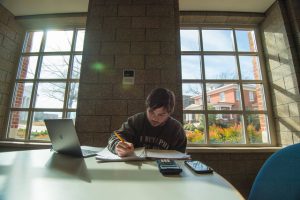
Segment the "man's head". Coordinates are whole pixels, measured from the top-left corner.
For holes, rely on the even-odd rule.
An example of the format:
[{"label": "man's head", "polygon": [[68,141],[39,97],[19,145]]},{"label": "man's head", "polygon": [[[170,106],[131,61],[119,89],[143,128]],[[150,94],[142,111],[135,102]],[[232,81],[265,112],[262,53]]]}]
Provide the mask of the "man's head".
[{"label": "man's head", "polygon": [[163,124],[168,120],[169,116],[173,113],[175,104],[175,96],[173,92],[167,89],[163,88],[158,88],[151,91],[146,100],[147,117],[149,121],[152,126],[159,126]]}]

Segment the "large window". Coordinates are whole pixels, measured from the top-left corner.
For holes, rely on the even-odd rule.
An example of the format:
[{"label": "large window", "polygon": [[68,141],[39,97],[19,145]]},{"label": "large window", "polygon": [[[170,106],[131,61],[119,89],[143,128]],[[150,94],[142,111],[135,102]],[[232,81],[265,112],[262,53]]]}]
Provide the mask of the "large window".
[{"label": "large window", "polygon": [[265,78],[261,70],[261,67],[254,29],[228,28],[206,28],[198,27],[196,28],[182,28],[180,32],[181,44],[181,61],[184,128],[190,145],[238,145],[242,146],[257,145],[266,145],[271,144],[269,121],[265,95],[266,87]]},{"label": "large window", "polygon": [[9,121],[7,133],[7,139],[26,140],[49,141],[47,131],[43,120],[47,118],[53,119],[60,118],[70,118],[74,119],[76,115],[77,100],[81,63],[85,30],[83,29],[70,29],[66,30],[40,30],[27,32],[23,47],[18,69],[18,73],[15,82],[14,92],[10,109]]}]

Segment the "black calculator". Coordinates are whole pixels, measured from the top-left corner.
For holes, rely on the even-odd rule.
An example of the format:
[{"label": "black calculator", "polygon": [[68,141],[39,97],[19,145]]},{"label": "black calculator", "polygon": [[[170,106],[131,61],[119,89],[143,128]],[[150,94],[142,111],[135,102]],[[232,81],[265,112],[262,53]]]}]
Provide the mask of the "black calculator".
[{"label": "black calculator", "polygon": [[188,160],[184,162],[186,166],[187,166],[195,172],[199,174],[202,174],[213,173],[213,169],[199,161],[195,160]]},{"label": "black calculator", "polygon": [[182,171],[181,167],[173,160],[167,159],[159,159],[161,160],[157,160],[158,167],[160,172],[164,175],[177,175],[181,173]]}]

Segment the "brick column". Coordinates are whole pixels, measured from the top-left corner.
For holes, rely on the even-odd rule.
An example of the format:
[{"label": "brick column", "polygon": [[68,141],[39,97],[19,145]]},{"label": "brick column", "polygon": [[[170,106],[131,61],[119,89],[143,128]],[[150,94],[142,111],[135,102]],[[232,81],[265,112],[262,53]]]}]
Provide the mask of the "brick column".
[{"label": "brick column", "polygon": [[[177,97],[177,103],[175,117],[181,120],[182,116],[180,63],[179,32],[179,15],[178,0],[124,0],[120,1],[114,0],[91,0],[90,2],[83,56],[79,90],[76,127],[79,134],[80,141],[84,144],[106,146],[108,138],[112,131],[120,127],[122,122],[135,113],[145,111],[145,99],[150,90],[156,87],[166,87],[174,91]],[[134,85],[122,85],[122,74],[124,69],[133,69],[135,72],[135,81]]]}]

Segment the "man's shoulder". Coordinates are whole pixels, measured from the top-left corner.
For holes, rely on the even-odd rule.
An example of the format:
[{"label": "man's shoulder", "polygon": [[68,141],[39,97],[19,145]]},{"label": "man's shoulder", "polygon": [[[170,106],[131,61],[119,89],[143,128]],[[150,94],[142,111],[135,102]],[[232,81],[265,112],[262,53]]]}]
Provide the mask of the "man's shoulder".
[{"label": "man's shoulder", "polygon": [[178,130],[179,129],[183,129],[181,122],[180,122],[176,119],[172,117],[170,117],[167,123],[170,129],[171,127],[177,129]]},{"label": "man's shoulder", "polygon": [[129,117],[129,120],[132,121],[137,121],[144,120],[145,116],[145,112],[141,112],[136,114],[135,114]]},{"label": "man's shoulder", "polygon": [[181,122],[180,122],[176,119],[170,116],[169,121],[170,123],[175,124],[177,125],[182,126]]}]

